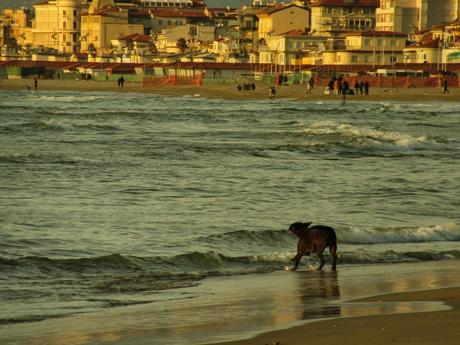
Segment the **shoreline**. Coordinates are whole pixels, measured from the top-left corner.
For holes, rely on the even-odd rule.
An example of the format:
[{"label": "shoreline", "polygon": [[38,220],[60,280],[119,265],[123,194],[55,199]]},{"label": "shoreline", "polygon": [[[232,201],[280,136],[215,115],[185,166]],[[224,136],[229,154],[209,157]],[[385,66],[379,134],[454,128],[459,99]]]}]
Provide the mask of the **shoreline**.
[{"label": "shoreline", "polygon": [[460,317],[460,268],[457,260],[383,265],[341,266],[337,272],[302,270],[295,273],[283,271],[261,274],[226,277],[212,277],[193,287],[169,290],[151,295],[152,301],[144,304],[126,306],[48,319],[38,322],[17,323],[0,326],[0,343],[7,345],[52,344],[87,345],[92,344],[119,345],[150,345],[154,339],[156,344],[170,344],[270,345],[279,340],[281,345],[304,345],[309,341],[319,341],[326,345],[408,344],[437,345],[454,345],[459,337],[458,321]]},{"label": "shoreline", "polygon": [[298,345],[304,345],[309,339],[316,342],[320,339],[322,345],[357,345],[373,344],[377,345],[398,344],[445,345],[456,345],[460,336],[460,329],[457,324],[460,319],[460,287],[443,288],[380,295],[349,301],[354,303],[371,302],[435,302],[442,303],[451,309],[440,311],[414,312],[404,312],[382,315],[355,316],[341,317],[308,321],[304,324],[285,329],[263,333],[249,339],[211,343],[206,345],[256,345],[263,344]]},{"label": "shoreline", "polygon": [[[161,86],[144,88],[139,83],[127,82],[124,87],[118,87],[114,81],[58,80],[38,80],[38,91],[69,91],[92,92],[114,92],[131,93],[154,94],[175,97],[185,96],[212,99],[237,100],[270,100],[268,89],[268,85],[257,83],[255,91],[244,90],[239,92],[235,85],[216,85],[194,86]],[[449,94],[443,94],[439,88],[399,88],[395,89],[387,88],[376,88],[370,89],[370,95],[347,95],[345,100],[350,102],[379,101],[395,101],[406,102],[433,101],[460,102],[460,88],[451,88]],[[298,101],[327,101],[340,102],[344,100],[341,95],[323,95],[324,87],[314,87],[312,94],[306,94],[306,85],[277,86],[275,99],[292,99]],[[34,92],[32,79],[13,79],[9,80],[0,80],[0,90],[21,90]]]}]

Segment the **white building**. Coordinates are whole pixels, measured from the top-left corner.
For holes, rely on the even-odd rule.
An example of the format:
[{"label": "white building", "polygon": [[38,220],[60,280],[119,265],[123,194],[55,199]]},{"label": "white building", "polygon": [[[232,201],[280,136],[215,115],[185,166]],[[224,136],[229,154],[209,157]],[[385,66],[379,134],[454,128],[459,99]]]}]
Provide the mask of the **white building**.
[{"label": "white building", "polygon": [[187,24],[185,25],[177,26],[163,29],[157,36],[156,42],[156,46],[159,51],[171,53],[179,53],[180,50],[177,44],[179,39],[183,39],[187,42],[187,51],[196,51],[200,49],[209,42],[212,42],[215,38],[215,27],[213,26],[197,25]]},{"label": "white building", "polygon": [[460,0],[380,0],[380,7],[376,12],[376,29],[380,31],[391,31],[409,33],[431,27],[434,25],[439,25],[456,20],[460,14]]},{"label": "white building", "polygon": [[49,0],[48,2],[38,3],[33,6],[35,10],[35,19],[32,25],[32,41],[34,46],[40,46],[54,49],[59,52],[66,53],[73,53],[79,51],[80,41],[80,29],[81,13],[82,9],[87,7],[87,0]]},{"label": "white building", "polygon": [[326,37],[311,36],[302,31],[297,30],[293,30],[286,33],[269,37],[266,45],[259,47],[259,63],[267,63],[281,65],[291,65],[302,64],[302,60],[307,53],[313,51],[321,51],[325,49]]}]

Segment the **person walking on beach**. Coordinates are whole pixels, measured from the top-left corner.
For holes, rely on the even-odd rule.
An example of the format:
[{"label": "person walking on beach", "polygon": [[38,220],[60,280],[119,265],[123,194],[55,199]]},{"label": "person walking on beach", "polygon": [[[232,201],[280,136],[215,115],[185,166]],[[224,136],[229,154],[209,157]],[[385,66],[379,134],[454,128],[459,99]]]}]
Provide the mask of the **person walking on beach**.
[{"label": "person walking on beach", "polygon": [[38,79],[35,75],[34,80],[34,89],[37,90],[38,88]]},{"label": "person walking on beach", "polygon": [[369,86],[370,86],[368,81],[367,80],[364,84],[365,95],[369,95]]},{"label": "person walking on beach", "polygon": [[364,83],[362,80],[359,82],[359,87],[360,95],[363,95]]},{"label": "person walking on beach", "polygon": [[448,82],[447,78],[444,78],[443,83],[443,94],[450,93],[450,91],[448,89]]},{"label": "person walking on beach", "polygon": [[269,86],[269,95],[270,99],[273,99],[274,98],[276,93],[275,86],[271,86],[270,88]]},{"label": "person walking on beach", "polygon": [[309,77],[311,78],[307,81],[307,94],[311,94],[312,92],[313,86],[314,84],[313,77]]}]

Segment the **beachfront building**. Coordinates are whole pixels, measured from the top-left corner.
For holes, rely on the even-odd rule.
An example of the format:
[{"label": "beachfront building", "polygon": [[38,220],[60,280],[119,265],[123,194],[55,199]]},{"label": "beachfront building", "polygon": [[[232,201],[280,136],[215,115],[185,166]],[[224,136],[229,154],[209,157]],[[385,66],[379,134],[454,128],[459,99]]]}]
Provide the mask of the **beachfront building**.
[{"label": "beachfront building", "polygon": [[411,44],[403,50],[404,58],[404,63],[440,63],[442,52],[441,40],[438,38],[434,38],[432,34],[428,34],[419,41]]},{"label": "beachfront building", "polygon": [[150,63],[153,57],[156,53],[156,47],[154,47],[153,43],[150,36],[142,34],[134,34],[111,40],[111,44],[112,54],[116,62],[129,63]]},{"label": "beachfront building", "polygon": [[281,35],[275,35],[268,37],[267,44],[259,47],[259,63],[283,65],[299,65],[305,62],[302,60],[307,56],[314,56],[309,54],[311,51],[322,51],[325,49],[326,37],[313,36],[304,31],[292,30]]},{"label": "beachfront building", "polygon": [[323,64],[350,65],[354,64],[377,65],[390,65],[404,62],[403,56],[403,52],[406,43],[407,35],[402,33],[379,31],[371,31],[344,33],[343,40],[334,39],[330,39],[327,45],[326,49],[323,53]]},{"label": "beachfront building", "polygon": [[241,44],[241,50],[245,52],[251,53],[256,51],[258,46],[259,38],[258,27],[259,23],[259,19],[256,13],[260,10],[256,7],[247,7],[245,6],[241,8],[234,11],[236,15],[238,24],[237,25],[238,30],[237,31],[239,39],[239,43]]},{"label": "beachfront building", "polygon": [[[155,43],[158,51],[168,53],[183,53],[186,51],[190,53],[202,51],[205,46],[209,43],[210,44],[215,38],[215,26],[206,25],[198,25],[187,24],[179,26],[173,27],[163,29],[157,36]],[[182,44],[178,43],[181,39]]]},{"label": "beachfront building", "polygon": [[180,8],[203,7],[205,6],[204,2],[200,0],[136,0],[136,3],[143,7],[152,8],[163,7]]},{"label": "beachfront building", "polygon": [[137,24],[130,24],[128,20],[128,10],[116,6],[114,0],[93,0],[87,12],[82,14],[81,19],[81,51],[99,55],[111,52],[111,40],[122,37],[134,34],[144,34],[144,29],[143,25]]},{"label": "beachfront building", "polygon": [[218,38],[212,42],[212,44],[209,50],[210,53],[214,54],[216,61],[222,63],[227,62],[238,50],[238,46],[235,41],[228,38]]},{"label": "beachfront building", "polygon": [[287,6],[281,5],[273,6],[264,8],[257,12],[258,22],[258,39],[267,41],[270,36],[279,35],[292,30],[307,31],[310,27],[310,9],[292,4]]},{"label": "beachfront building", "polygon": [[160,33],[163,29],[178,26],[182,26],[188,24],[204,25],[208,25],[212,23],[209,16],[205,12],[205,8],[155,8],[149,10],[150,19],[151,23],[151,32],[155,34],[156,33]]},{"label": "beachfront building", "polygon": [[10,46],[15,49],[18,49],[32,42],[31,27],[31,18],[30,11],[24,8],[19,9],[5,9],[0,15],[0,47],[6,46]]},{"label": "beachfront building", "polygon": [[375,14],[376,10],[379,6],[379,0],[314,0],[311,4],[311,30],[312,34],[323,35],[335,31],[366,31],[375,28]]},{"label": "beachfront building", "polygon": [[60,53],[74,53],[79,51],[80,47],[80,18],[82,10],[87,7],[87,0],[50,0],[43,3],[38,3],[33,6],[35,11],[35,18],[32,23],[32,42],[34,47],[43,47],[50,48]]},{"label": "beachfront building", "polygon": [[460,0],[380,0],[380,6],[376,12],[376,17],[377,21],[376,26],[376,30],[402,32],[408,34],[414,31],[432,27],[434,25],[439,25],[456,20],[460,15]]},{"label": "beachfront building", "polygon": [[415,33],[411,37],[414,42],[404,49],[404,62],[409,63],[428,63],[438,65],[448,63],[460,63],[460,25],[457,20],[453,22],[445,25],[434,26],[430,29],[426,29]]}]

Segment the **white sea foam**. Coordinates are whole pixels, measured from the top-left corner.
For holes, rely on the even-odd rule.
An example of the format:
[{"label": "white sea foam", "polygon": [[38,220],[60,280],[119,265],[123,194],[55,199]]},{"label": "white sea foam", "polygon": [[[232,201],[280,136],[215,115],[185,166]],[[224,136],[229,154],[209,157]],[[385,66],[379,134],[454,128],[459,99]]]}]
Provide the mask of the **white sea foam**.
[{"label": "white sea foam", "polygon": [[398,228],[372,229],[366,229],[353,227],[344,231],[340,231],[339,236],[339,240],[348,243],[361,243],[365,244],[374,243],[409,243],[420,242],[443,241],[460,241],[460,225],[453,223],[447,223],[433,226]]},{"label": "white sea foam", "polygon": [[346,141],[361,145],[374,146],[376,145],[382,148],[386,146],[393,148],[397,147],[406,148],[433,148],[441,146],[443,145],[424,136],[413,136],[409,134],[392,131],[386,131],[364,127],[359,127],[344,123],[340,123],[333,121],[321,121],[310,124],[307,128],[298,131],[298,132],[308,136],[336,136]]}]

